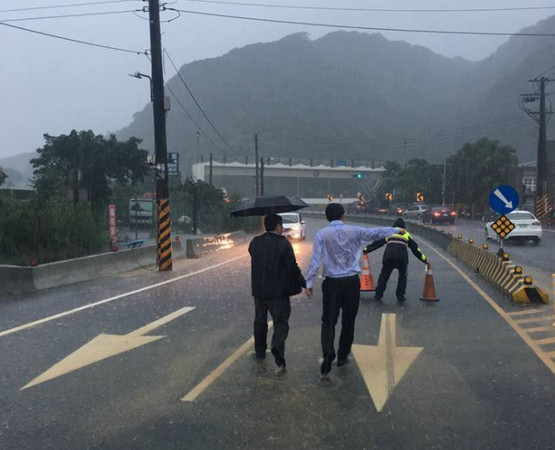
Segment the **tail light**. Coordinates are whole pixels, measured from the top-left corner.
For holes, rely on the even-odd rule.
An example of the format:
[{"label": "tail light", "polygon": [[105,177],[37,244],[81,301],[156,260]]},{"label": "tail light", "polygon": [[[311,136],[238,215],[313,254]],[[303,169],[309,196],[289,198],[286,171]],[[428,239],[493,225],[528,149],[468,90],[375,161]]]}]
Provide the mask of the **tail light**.
[{"label": "tail light", "polygon": [[534,222],[533,221],[531,225],[534,226],[541,226],[541,222],[537,221]]},{"label": "tail light", "polygon": [[450,213],[451,216],[455,216],[456,214],[457,213],[453,211],[451,212]]},{"label": "tail light", "polygon": [[441,214],[439,212],[435,212],[433,214],[435,217],[439,217]]},{"label": "tail light", "polygon": [[397,213],[401,213],[404,211],[400,208],[398,208],[397,211]]}]

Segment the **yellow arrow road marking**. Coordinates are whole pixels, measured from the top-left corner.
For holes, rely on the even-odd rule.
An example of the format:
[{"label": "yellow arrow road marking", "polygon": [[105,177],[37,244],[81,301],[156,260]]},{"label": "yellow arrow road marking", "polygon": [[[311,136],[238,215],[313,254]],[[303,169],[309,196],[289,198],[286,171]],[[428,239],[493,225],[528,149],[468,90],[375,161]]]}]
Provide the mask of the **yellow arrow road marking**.
[{"label": "yellow arrow road marking", "polygon": [[69,355],[20,389],[23,390],[97,362],[155,341],[166,336],[142,336],[145,334],[171,321],[180,316],[192,311],[195,307],[184,307],[132,332],[125,335],[117,335],[101,334],[96,337]]},{"label": "yellow arrow road marking", "polygon": [[396,347],[396,314],[382,314],[378,346],[353,345],[352,351],[362,374],[377,411],[381,411],[394,389],[423,349],[422,347]]}]

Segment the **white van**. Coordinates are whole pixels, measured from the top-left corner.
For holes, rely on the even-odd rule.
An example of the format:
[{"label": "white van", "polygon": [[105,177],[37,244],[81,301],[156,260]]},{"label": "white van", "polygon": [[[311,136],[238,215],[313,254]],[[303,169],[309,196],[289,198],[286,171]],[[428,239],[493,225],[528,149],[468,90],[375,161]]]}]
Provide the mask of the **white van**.
[{"label": "white van", "polygon": [[288,238],[292,239],[305,240],[306,238],[306,225],[300,214],[295,212],[288,213],[282,213],[278,214],[283,218],[283,235]]}]

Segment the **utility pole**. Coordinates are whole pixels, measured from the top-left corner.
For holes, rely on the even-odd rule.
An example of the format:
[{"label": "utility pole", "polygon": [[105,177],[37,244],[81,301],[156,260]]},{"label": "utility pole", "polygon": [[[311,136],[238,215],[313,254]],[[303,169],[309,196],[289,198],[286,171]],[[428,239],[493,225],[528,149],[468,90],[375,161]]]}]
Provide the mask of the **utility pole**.
[{"label": "utility pole", "polygon": [[159,0],[149,0],[149,13],[151,53],[152,88],[152,96],[154,123],[155,160],[156,166],[156,196],[158,211],[158,225],[157,240],[158,250],[157,259],[159,271],[167,271],[172,270],[172,257],[170,212],[167,159],[166,122],[164,104],[164,86],[162,62],[161,34],[160,27]]},{"label": "utility pole", "polygon": [[263,158],[260,158],[260,196],[263,196],[264,194],[264,162]]},{"label": "utility pole", "polygon": [[260,191],[259,186],[260,188],[259,177],[259,170],[258,149],[258,136],[259,135],[255,134],[255,184],[255,196],[259,196],[260,195]]},{"label": "utility pole", "polygon": [[209,158],[209,184],[211,188],[213,185],[213,155],[214,154],[210,153]]},{"label": "utility pole", "polygon": [[[545,88],[547,83],[554,81],[546,77],[541,78],[528,81],[532,83],[539,83],[539,90],[532,94],[522,94],[521,99],[521,106],[530,117],[538,123],[539,127],[539,131],[537,151],[537,183],[534,212],[536,216],[543,226],[547,226],[550,222],[549,211],[550,200],[549,197],[548,174],[547,149],[547,129],[546,131],[547,116],[552,114],[552,111],[546,111],[546,95]],[[537,101],[539,99],[539,111],[531,111],[525,104]]]},{"label": "utility pole", "polygon": [[197,157],[198,155],[197,163],[201,162],[200,147],[200,132],[198,131],[196,132],[197,144]]},{"label": "utility pole", "polygon": [[443,166],[442,183],[442,206],[445,206],[446,186],[446,160],[445,158]]}]

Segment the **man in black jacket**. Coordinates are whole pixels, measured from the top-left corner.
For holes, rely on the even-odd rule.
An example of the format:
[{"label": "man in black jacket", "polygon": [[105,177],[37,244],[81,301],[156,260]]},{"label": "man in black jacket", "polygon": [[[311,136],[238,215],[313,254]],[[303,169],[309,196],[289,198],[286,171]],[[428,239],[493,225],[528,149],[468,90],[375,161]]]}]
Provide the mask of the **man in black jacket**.
[{"label": "man in black jacket", "polygon": [[[408,231],[403,234],[396,234],[374,242],[363,249],[364,253],[369,253],[387,244],[384,252],[382,269],[379,277],[374,299],[381,302],[389,278],[393,270],[397,269],[399,274],[396,295],[399,303],[404,303],[406,299],[405,294],[407,282],[408,247],[414,255],[421,261],[430,266],[426,257],[420,250]],[[405,228],[405,223],[403,219],[399,218],[394,222],[393,227]]]},{"label": "man in black jacket", "polygon": [[274,330],[272,338],[271,350],[278,368],[278,372],[284,372],[286,364],[284,356],[284,348],[289,329],[288,321],[291,310],[289,296],[296,291],[293,285],[296,281],[306,288],[306,284],[298,267],[292,245],[282,234],[283,230],[283,222],[282,217],[276,214],[269,214],[264,218],[265,233],[254,238],[249,245],[249,252],[251,256],[251,284],[255,307],[254,333],[255,349],[255,355],[257,359],[263,359],[266,355],[268,325],[267,324],[267,316],[268,310],[272,317]]}]

